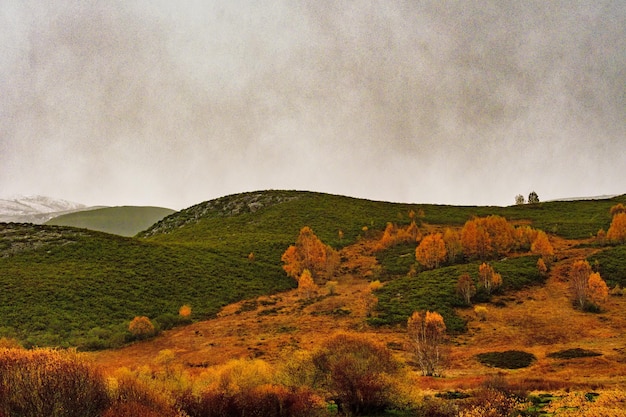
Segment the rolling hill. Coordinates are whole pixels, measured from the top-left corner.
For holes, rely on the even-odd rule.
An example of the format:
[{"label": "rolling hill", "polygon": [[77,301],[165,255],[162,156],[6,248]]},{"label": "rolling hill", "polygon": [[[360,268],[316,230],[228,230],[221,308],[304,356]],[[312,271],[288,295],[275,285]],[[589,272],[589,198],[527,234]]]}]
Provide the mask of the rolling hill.
[{"label": "rolling hill", "polygon": [[[280,256],[294,242],[301,227],[308,224],[324,242],[336,248],[349,250],[350,246],[378,237],[388,221],[408,225],[410,210],[424,215],[419,219],[424,230],[444,225],[456,227],[473,217],[495,214],[545,230],[557,238],[586,239],[610,224],[609,208],[619,202],[626,203],[626,195],[611,199],[545,203],[506,207],[468,207],[380,202],[319,193],[290,191],[263,191],[228,196],[204,202],[166,217],[132,238],[75,228],[48,225],[0,224],[0,282],[5,290],[0,293],[0,336],[15,337],[27,346],[77,346],[83,349],[98,349],[122,345],[129,340],[128,323],[134,316],[147,316],[163,329],[179,323],[178,310],[182,304],[192,305],[195,321],[213,317],[227,304],[294,288],[296,283],[282,272]],[[409,292],[417,283],[403,282],[414,248],[400,247],[378,255],[380,277],[394,282],[399,291]],[[528,267],[522,257],[517,263],[501,266],[514,275]],[[448,272],[432,272],[445,275],[444,281],[451,282],[462,266],[455,266]],[[391,317],[406,314],[399,310],[390,310],[379,317]],[[414,294],[411,303],[422,305],[425,295]],[[440,283],[442,279],[433,274],[431,282]],[[457,316],[450,304],[449,317]]]},{"label": "rolling hill", "polygon": [[176,212],[173,210],[160,207],[126,206],[119,207],[108,207],[85,210],[59,215],[44,223],[48,225],[67,226],[82,228],[129,237],[135,235],[139,232],[149,227],[166,216]]}]

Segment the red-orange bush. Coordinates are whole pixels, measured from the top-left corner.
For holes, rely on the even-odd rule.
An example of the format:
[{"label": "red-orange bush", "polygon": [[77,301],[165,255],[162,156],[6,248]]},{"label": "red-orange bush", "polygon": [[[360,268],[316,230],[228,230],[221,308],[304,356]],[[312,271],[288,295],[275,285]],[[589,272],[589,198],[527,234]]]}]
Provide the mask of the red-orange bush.
[{"label": "red-orange bush", "polygon": [[280,385],[267,384],[255,387],[248,390],[229,392],[210,389],[198,395],[188,391],[178,397],[177,407],[191,417],[242,417],[247,416],[280,417],[313,417],[321,414],[323,403],[319,397],[308,388],[298,388],[290,389]]},{"label": "red-orange bush", "polygon": [[30,416],[93,417],[99,416],[110,404],[104,377],[80,355],[72,351],[44,349],[29,350],[17,349],[0,349],[0,415],[9,416]]},{"label": "red-orange bush", "polygon": [[400,371],[400,365],[388,349],[364,336],[340,333],[325,342],[319,350],[313,354],[312,360],[316,370],[323,379],[323,386],[342,409],[349,413],[356,414],[376,412],[392,406],[395,390],[393,379]]}]

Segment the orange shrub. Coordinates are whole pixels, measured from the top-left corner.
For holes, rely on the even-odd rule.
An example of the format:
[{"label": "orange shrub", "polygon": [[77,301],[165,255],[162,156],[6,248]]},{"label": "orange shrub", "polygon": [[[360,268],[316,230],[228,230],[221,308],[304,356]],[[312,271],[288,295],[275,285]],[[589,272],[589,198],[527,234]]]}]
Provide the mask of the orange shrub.
[{"label": "orange shrub", "polygon": [[188,305],[184,305],[180,307],[179,311],[179,315],[182,317],[186,318],[191,316],[192,310],[190,306]]}]

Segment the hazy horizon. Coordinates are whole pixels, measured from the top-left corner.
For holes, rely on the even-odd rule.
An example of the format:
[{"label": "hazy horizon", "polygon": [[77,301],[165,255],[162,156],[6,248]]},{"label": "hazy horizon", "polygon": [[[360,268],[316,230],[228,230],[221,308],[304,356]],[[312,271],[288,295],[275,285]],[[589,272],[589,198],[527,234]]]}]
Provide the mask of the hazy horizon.
[{"label": "hazy horizon", "polygon": [[512,205],[515,195],[536,191],[541,200],[621,194],[626,170],[626,8],[624,1],[428,1],[358,2],[319,1],[223,2],[113,1],[91,4],[75,1],[7,1],[0,3],[0,121],[0,196],[39,194],[90,205],[148,205],[180,209],[227,194],[270,189],[308,190],[393,202],[477,205]]}]

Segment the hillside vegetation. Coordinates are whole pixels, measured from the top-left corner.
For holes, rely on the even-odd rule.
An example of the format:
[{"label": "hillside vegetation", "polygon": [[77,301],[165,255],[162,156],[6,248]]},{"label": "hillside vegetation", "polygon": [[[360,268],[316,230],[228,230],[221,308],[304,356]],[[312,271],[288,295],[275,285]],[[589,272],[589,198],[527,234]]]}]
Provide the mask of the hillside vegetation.
[{"label": "hillside vegetation", "polygon": [[151,226],[158,221],[175,212],[174,210],[158,207],[123,206],[121,207],[109,207],[79,211],[60,215],[49,220],[45,224],[49,225],[66,226],[82,228],[128,237],[133,236]]},{"label": "hillside vegetation", "polygon": [[[377,202],[309,192],[271,191],[234,195],[208,201],[166,217],[133,238],[70,227],[0,224],[0,327],[0,394],[0,415],[186,416],[259,415],[274,416],[400,415],[413,416],[613,415],[624,410],[625,342],[625,285],[626,195],[608,200],[541,203],[508,207],[461,207]],[[99,350],[88,355],[47,349],[21,350],[19,346],[76,346],[83,350]],[[580,275],[584,287],[575,286]]]},{"label": "hillside vegetation", "polygon": [[[128,323],[134,316],[146,316],[165,329],[177,323],[179,307],[185,304],[193,306],[194,320],[213,316],[227,303],[293,288],[297,284],[282,271],[280,258],[285,249],[294,242],[301,227],[308,224],[324,242],[338,249],[379,235],[389,221],[407,226],[411,210],[419,214],[422,228],[438,225],[460,226],[474,216],[498,214],[514,221],[526,222],[566,238],[588,237],[601,228],[607,229],[610,223],[609,208],[617,202],[626,202],[625,196],[609,200],[544,203],[509,207],[465,207],[403,204],[380,202],[309,192],[283,191],[268,191],[233,195],[205,202],[166,217],[133,239],[73,228],[19,224],[3,224],[0,228],[0,279],[5,289],[0,295],[0,335],[14,337],[29,346],[77,346],[88,349],[118,346],[132,339],[127,332]],[[414,307],[427,305],[416,299],[411,303],[379,313],[378,323],[397,323],[405,312]],[[461,331],[465,325],[451,312],[457,300],[446,303],[447,318],[457,323],[450,328]],[[402,278],[389,287],[407,288],[416,285],[414,278]],[[447,274],[444,270],[424,273],[424,278],[433,273],[433,282],[442,285],[437,274]],[[452,280],[464,266],[453,266],[445,280]],[[407,271],[385,273],[404,277]],[[446,286],[440,294],[448,294],[453,290]],[[381,292],[381,305],[385,305],[385,292]],[[411,262],[411,248],[408,257],[399,258]],[[519,268],[527,269],[522,258]],[[522,282],[529,283],[536,280],[532,277]]]}]

